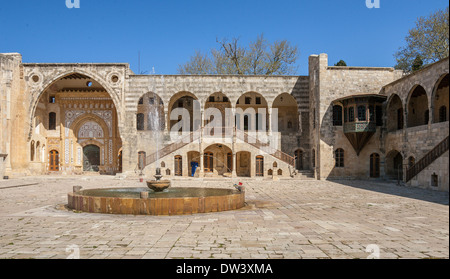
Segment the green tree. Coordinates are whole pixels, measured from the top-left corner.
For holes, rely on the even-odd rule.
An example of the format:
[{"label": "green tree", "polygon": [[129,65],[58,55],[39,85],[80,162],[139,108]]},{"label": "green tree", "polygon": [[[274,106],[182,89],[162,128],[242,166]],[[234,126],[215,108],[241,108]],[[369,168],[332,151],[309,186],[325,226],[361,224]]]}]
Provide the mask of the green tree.
[{"label": "green tree", "polygon": [[400,48],[394,55],[397,62],[395,68],[400,69],[406,72],[412,72],[413,70],[414,61],[419,57],[425,65],[436,62],[449,56],[449,9],[448,7],[444,10],[439,10],[427,17],[421,17],[416,21],[416,25],[413,29],[409,30],[408,35],[405,39],[406,41],[406,45]]},{"label": "green tree", "polygon": [[346,62],[342,60],[341,60],[334,65],[335,66],[347,66]]},{"label": "green tree", "polygon": [[414,72],[421,69],[423,65],[423,61],[419,55],[418,55],[413,62],[412,67],[412,71]]},{"label": "green tree", "polygon": [[212,49],[210,55],[201,53],[197,50],[195,55],[191,57],[187,63],[178,66],[178,74],[184,74],[198,75],[205,74],[213,74],[224,75],[228,74],[239,75],[288,75],[295,74],[297,67],[295,63],[298,57],[298,50],[297,46],[293,46],[286,40],[269,43],[264,37],[262,33],[247,47],[242,46],[239,41],[239,38],[216,40],[218,44],[218,48]]}]

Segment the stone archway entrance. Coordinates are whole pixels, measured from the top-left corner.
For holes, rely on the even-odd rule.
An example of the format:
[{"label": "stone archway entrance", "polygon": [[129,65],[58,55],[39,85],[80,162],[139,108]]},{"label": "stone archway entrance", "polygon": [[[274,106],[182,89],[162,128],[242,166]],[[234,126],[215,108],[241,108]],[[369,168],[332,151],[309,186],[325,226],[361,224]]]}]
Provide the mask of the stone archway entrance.
[{"label": "stone archway entrance", "polygon": [[[48,171],[61,171],[78,174],[84,171],[97,172],[104,174],[114,174],[122,171],[121,161],[117,155],[123,146],[119,131],[119,122],[118,113],[113,97],[101,83],[84,74],[76,73],[71,73],[56,80],[40,94],[34,113],[35,123],[39,123],[39,129],[33,129],[31,135],[31,141],[39,142],[46,145],[49,151],[58,150],[59,167],[51,164],[51,158],[56,158],[54,154],[48,153]],[[86,147],[93,144],[98,147]]]},{"label": "stone archway entrance", "polygon": [[83,171],[88,172],[97,172],[99,171],[100,161],[100,147],[99,147],[95,145],[88,145],[84,147],[83,148]]}]

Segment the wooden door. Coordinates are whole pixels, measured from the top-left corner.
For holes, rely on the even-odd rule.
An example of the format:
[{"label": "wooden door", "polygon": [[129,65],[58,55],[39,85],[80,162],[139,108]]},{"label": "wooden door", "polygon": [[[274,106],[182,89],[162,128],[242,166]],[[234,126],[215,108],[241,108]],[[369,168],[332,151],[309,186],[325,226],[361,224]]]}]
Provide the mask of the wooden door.
[{"label": "wooden door", "polygon": [[375,153],[370,156],[370,177],[376,178],[380,176],[380,156],[377,154]]},{"label": "wooden door", "polygon": [[175,167],[174,165],[175,171],[175,176],[182,176],[182,156],[175,156]]},{"label": "wooden door", "polygon": [[59,171],[59,152],[55,150],[51,150],[49,154],[49,170],[52,171]]},{"label": "wooden door", "polygon": [[264,176],[264,157],[262,156],[257,156],[256,159],[256,176]]},{"label": "wooden door", "polygon": [[213,172],[213,153],[209,152],[205,152],[204,155],[204,172]]},{"label": "wooden door", "polygon": [[302,170],[304,169],[303,164],[303,157],[304,155],[302,150],[299,150],[295,151],[295,166],[297,170]]}]

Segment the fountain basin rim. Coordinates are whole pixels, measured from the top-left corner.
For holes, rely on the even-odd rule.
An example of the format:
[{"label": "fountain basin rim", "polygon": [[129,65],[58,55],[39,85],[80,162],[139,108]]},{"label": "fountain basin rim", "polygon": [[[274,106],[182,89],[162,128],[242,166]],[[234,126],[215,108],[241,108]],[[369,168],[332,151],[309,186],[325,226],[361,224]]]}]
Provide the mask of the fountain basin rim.
[{"label": "fountain basin rim", "polygon": [[[84,190],[80,192],[68,194],[68,207],[77,211],[91,213],[117,214],[140,215],[187,215],[199,213],[205,213],[226,211],[239,209],[245,206],[245,192],[221,188],[229,194],[220,196],[184,197],[174,197],[164,198],[156,197],[142,198],[89,196],[83,195],[90,190]],[[134,189],[137,191],[143,188],[104,188],[99,190],[116,189]],[[195,188],[198,189],[221,189],[219,188]],[[183,189],[193,189],[192,187],[182,188]],[[94,191],[99,189],[90,189]]]},{"label": "fountain basin rim", "polygon": [[[166,199],[189,198],[199,198],[220,197],[234,195],[239,195],[243,193],[235,189],[221,188],[195,187],[171,187],[165,190],[173,191],[174,190],[210,190],[223,191],[223,194],[210,195],[204,196],[172,196],[168,197],[162,196],[154,196],[154,194],[163,195],[168,192],[157,192],[147,187],[120,187],[116,188],[102,188],[84,189],[78,192],[68,193],[77,196],[90,197],[107,198],[130,199],[141,199],[139,196],[140,192],[148,192],[149,194],[148,199]],[[136,190],[132,193],[135,193],[136,197],[129,197],[124,196],[122,197],[118,196],[104,195],[90,195],[89,192],[96,191],[104,192],[111,191],[120,191],[122,190],[125,192],[127,190]]]}]

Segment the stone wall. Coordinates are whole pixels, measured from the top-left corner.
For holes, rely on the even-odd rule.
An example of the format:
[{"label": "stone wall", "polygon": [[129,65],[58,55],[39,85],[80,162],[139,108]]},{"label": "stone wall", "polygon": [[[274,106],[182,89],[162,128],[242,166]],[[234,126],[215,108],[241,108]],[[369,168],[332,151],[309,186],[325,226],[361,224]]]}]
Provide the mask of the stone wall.
[{"label": "stone wall", "polygon": [[[151,92],[161,98],[164,108],[165,119],[169,119],[170,109],[176,100],[183,96],[190,96],[199,101],[201,109],[205,108],[210,96],[222,95],[228,98],[231,108],[235,110],[237,101],[246,93],[251,93],[262,97],[264,106],[268,108],[269,114],[277,97],[284,93],[289,94],[295,99],[299,117],[299,127],[290,132],[282,134],[279,149],[293,157],[296,149],[309,150],[309,88],[309,77],[269,76],[174,76],[169,75],[163,76],[153,76],[131,75],[128,81],[125,99],[125,115],[127,140],[129,144],[129,153],[124,155],[128,170],[136,168],[139,151],[145,151],[147,155],[157,151],[152,131],[136,131],[136,114],[138,110],[138,100],[144,95]],[[165,131],[160,131],[160,137],[163,141],[162,145],[170,144],[169,127],[166,120]]]},{"label": "stone wall", "polygon": [[[380,93],[388,97],[386,103],[387,111],[391,113],[386,113],[384,121],[387,122],[387,129],[383,129],[383,133],[381,139],[381,149],[387,154],[393,151],[398,151],[402,155],[404,170],[408,167],[410,158],[414,158],[415,162],[419,161],[422,158],[438,144],[449,135],[449,124],[448,120],[438,124],[438,111],[440,106],[446,104],[448,112],[448,99],[449,89],[448,85],[437,90],[442,79],[449,73],[449,60],[448,58],[428,66],[423,69],[384,86]],[[436,190],[444,190],[448,191],[448,168],[441,167],[444,156],[435,162],[411,181],[410,185],[422,187],[429,187]],[[389,109],[394,102],[392,106],[398,107],[398,100],[402,100],[400,106],[403,112],[403,129],[396,130],[390,121],[397,121],[398,118],[392,119],[392,113]],[[426,95],[423,95],[420,104],[413,103],[411,96],[418,86],[422,87]],[[410,122],[417,116],[411,116],[413,113],[418,115],[424,119],[424,112],[429,113],[428,124],[423,123],[416,126],[410,124],[418,124]],[[439,187],[430,187],[431,176],[435,171],[439,178]],[[448,166],[448,151],[447,153],[447,164]]]},{"label": "stone wall", "polygon": [[[369,166],[368,168],[370,153],[379,152],[379,130],[366,145],[358,157],[343,133],[337,128],[333,126],[332,117],[332,102],[337,99],[347,96],[365,94],[379,94],[383,86],[401,77],[402,72],[389,68],[347,67],[332,67],[328,66],[328,58],[326,54],[314,55],[310,57],[310,103],[311,111],[316,114],[311,116],[311,142],[313,147],[316,151],[316,165],[315,174],[318,179],[323,179],[336,176],[368,177]],[[341,169],[335,169],[334,164],[334,151],[338,148],[343,148],[347,155],[348,160],[346,166]]]},{"label": "stone wall", "polygon": [[4,175],[10,175],[12,170],[12,154],[21,148],[12,144],[12,134],[15,129],[11,129],[18,123],[15,119],[17,113],[16,109],[21,107],[21,104],[16,101],[16,99],[20,94],[20,79],[22,75],[20,64],[22,61],[22,56],[17,53],[11,53],[7,54],[0,54],[0,179],[2,179]]}]

